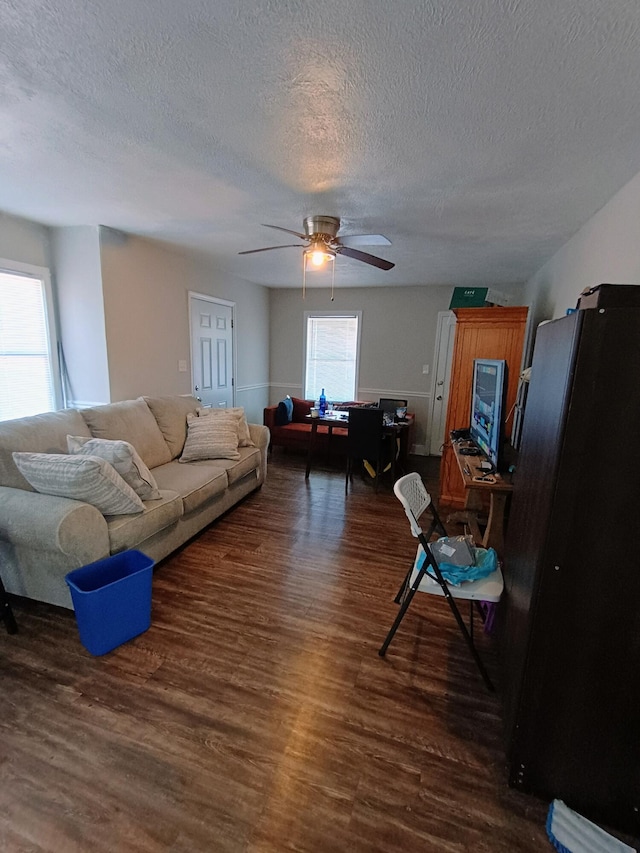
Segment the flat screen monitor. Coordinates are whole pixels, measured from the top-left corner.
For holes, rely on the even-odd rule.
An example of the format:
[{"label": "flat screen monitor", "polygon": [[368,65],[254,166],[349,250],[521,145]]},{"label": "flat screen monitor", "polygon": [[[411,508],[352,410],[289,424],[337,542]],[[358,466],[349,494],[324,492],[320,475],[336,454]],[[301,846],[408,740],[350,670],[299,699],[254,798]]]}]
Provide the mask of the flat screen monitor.
[{"label": "flat screen monitor", "polygon": [[502,438],[507,369],[505,360],[485,359],[474,359],[471,407],[471,424],[470,429],[471,437],[484,453],[496,469],[498,468]]}]

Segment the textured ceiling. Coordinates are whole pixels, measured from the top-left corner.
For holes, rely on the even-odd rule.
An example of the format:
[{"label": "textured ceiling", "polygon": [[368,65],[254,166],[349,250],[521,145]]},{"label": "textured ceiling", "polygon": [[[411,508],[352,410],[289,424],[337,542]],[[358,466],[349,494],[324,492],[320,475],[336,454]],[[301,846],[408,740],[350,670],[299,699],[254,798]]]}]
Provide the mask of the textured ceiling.
[{"label": "textured ceiling", "polygon": [[266,222],[300,231],[306,214],[340,215],[344,233],[383,233],[393,245],[369,250],[397,264],[389,273],[343,257],[336,260],[336,285],[422,284],[505,285],[527,279],[640,168],[640,4],[635,0],[324,0],[107,0],[0,0],[0,210],[55,225],[99,224],[203,250],[215,258],[220,269],[266,285],[300,285],[301,253],[297,248],[238,257],[241,250],[297,241],[259,225]]}]

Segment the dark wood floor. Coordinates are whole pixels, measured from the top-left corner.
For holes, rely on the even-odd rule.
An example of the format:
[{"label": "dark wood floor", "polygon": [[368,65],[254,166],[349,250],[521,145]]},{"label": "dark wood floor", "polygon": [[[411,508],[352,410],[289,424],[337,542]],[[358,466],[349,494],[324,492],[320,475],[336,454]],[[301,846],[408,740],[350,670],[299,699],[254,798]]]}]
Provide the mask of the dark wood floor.
[{"label": "dark wood floor", "polygon": [[[72,612],[20,600],[14,606],[20,633],[0,636],[0,847],[1,851],[92,851],[265,851],[381,851],[538,851],[550,848],[543,828],[548,804],[508,789],[503,761],[499,699],[487,692],[467,653],[444,600],[419,595],[383,661],[376,653],[397,610],[392,599],[415,550],[400,504],[387,489],[377,493],[357,476],[346,500],[341,472],[317,470],[304,482],[304,459],[275,451],[265,486],[155,571],[153,593],[153,625],[148,632],[102,658],[94,658],[80,646]],[[501,672],[489,637],[481,634],[478,643],[497,683]]]}]

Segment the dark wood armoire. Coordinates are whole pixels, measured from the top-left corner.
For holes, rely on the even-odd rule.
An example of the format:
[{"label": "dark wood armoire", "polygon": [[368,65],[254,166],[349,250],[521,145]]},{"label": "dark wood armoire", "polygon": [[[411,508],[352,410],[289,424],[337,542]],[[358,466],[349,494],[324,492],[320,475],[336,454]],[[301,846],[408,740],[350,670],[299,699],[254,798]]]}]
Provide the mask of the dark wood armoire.
[{"label": "dark wood armoire", "polygon": [[558,798],[591,820],[635,834],[640,830],[640,372],[640,307],[617,307],[613,297],[604,306],[585,309],[538,327],[505,550],[505,593],[501,603],[500,624],[506,745],[511,785],[550,799]]}]

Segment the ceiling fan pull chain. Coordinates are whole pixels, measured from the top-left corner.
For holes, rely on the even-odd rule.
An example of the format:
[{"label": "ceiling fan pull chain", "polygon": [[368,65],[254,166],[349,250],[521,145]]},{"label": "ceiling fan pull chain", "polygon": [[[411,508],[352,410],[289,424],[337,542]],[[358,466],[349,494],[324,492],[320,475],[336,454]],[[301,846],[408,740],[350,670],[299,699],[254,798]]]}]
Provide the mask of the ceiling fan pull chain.
[{"label": "ceiling fan pull chain", "polygon": [[334,291],[335,269],[335,264],[332,264],[331,273],[331,298],[330,296],[332,303],[334,300]]},{"label": "ceiling fan pull chain", "polygon": [[303,252],[302,259],[303,275],[302,294],[302,298],[305,299],[306,295],[306,252]]}]

